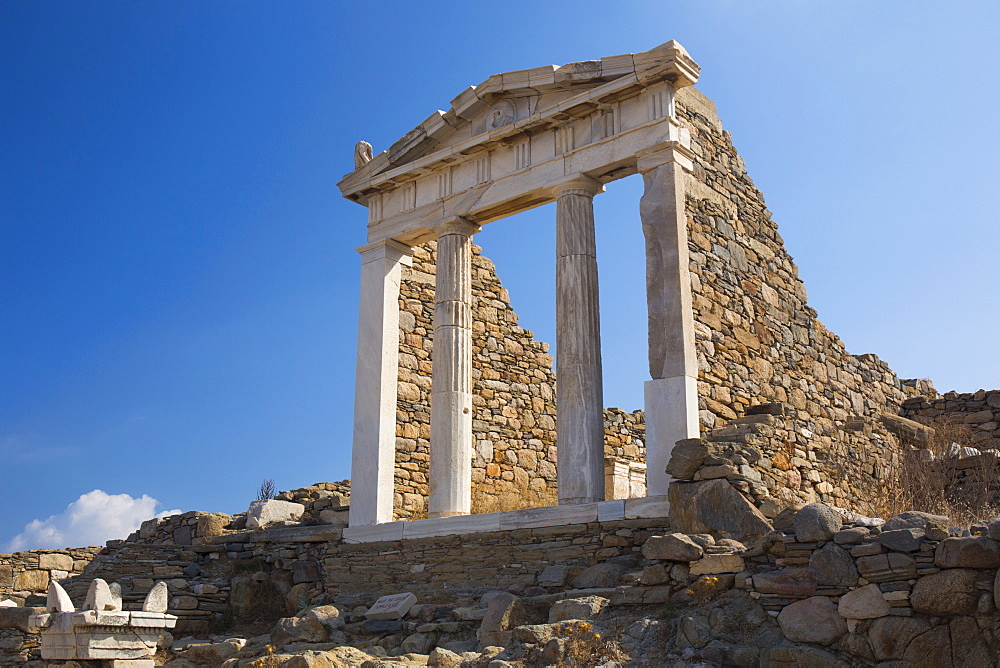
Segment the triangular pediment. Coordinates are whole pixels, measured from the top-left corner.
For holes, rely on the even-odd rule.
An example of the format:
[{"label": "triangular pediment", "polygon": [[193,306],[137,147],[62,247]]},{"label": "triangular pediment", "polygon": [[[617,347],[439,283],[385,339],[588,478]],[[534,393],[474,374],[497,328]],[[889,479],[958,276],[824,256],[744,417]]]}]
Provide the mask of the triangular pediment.
[{"label": "triangular pediment", "polygon": [[470,142],[481,136],[483,142],[500,141],[513,134],[535,131],[592,109],[601,102],[590,94],[606,90],[609,96],[630,84],[645,85],[658,80],[668,81],[676,87],[691,85],[697,80],[699,67],[676,41],[671,41],[645,52],[606,57],[599,60],[576,62],[560,66],[553,65],[492,75],[479,85],[469,87],[453,99],[447,111],[437,111],[398,140],[368,161],[363,161],[341,182],[342,189],[350,190],[353,183],[367,180],[385,172],[398,169],[433,154],[461,146],[468,151]]}]

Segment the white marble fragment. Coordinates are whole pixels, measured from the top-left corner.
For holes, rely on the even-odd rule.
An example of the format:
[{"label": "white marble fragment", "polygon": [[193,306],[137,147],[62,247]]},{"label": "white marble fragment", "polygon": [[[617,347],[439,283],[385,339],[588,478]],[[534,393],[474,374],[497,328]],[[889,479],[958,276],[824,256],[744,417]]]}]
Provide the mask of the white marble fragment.
[{"label": "white marble fragment", "polygon": [[48,591],[46,606],[47,612],[74,612],[75,608],[74,604],[65,590],[58,582],[50,581]]},{"label": "white marble fragment", "polygon": [[144,599],[142,610],[145,612],[165,613],[168,608],[168,600],[169,596],[167,584],[160,580],[151,590]]},{"label": "white marble fragment", "polygon": [[99,578],[95,578],[91,583],[89,588],[83,610],[106,611],[115,611],[121,609],[119,602],[116,601],[107,582]]}]

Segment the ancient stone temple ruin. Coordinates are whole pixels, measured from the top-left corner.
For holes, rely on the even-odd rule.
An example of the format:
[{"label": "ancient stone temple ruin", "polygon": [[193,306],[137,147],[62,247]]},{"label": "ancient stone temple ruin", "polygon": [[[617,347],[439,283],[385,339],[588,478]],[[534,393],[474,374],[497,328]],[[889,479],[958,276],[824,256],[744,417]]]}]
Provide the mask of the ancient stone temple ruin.
[{"label": "ancient stone temple ruin", "polygon": [[547,202],[557,203],[557,366],[560,376],[557,407],[558,491],[560,505],[605,500],[603,397],[593,197],[603,191],[603,184],[638,172],[644,174],[645,190],[640,211],[647,242],[650,380],[646,385],[646,426],[647,488],[649,495],[664,496],[669,482],[664,468],[673,442],[698,435],[696,359],[684,211],[684,169],[691,170],[690,132],[677,120],[674,99],[678,90],[696,82],[699,68],[679,44],[671,42],[645,53],[497,75],[457,96],[448,112],[436,112],[389,149],[372,158],[360,147],[355,170],[339,184],[344,196],[368,206],[368,244],[362,248],[362,282],[352,474],[352,529],[392,520],[392,478],[395,453],[400,272],[412,259],[414,245],[437,241],[429,476],[431,519],[470,514],[473,459],[471,241],[481,225]]},{"label": "ancient stone temple ruin", "polygon": [[[385,151],[374,156],[365,141],[357,145],[354,170],[339,183],[343,195],[368,207],[368,244],[361,247],[362,275],[353,447],[350,539],[396,536],[403,526],[363,529],[410,517],[424,492],[430,520],[470,514],[474,487],[504,486],[505,477],[522,476],[516,487],[554,488],[568,518],[572,507],[635,494],[665,500],[672,477],[665,470],[674,444],[766,403],[788,404],[806,429],[846,452],[849,439],[841,430],[849,414],[876,415],[905,396],[893,372],[873,356],[850,356],[805,303],[805,291],[761,198],[717,122],[711,104],[692,88],[700,69],[679,43],[669,42],[647,52],[495,75],[455,97],[447,111],[437,111]],[[635,217],[646,238],[649,379],[645,384],[645,410],[632,418],[631,440],[640,448],[632,460],[610,457],[608,416],[603,406],[599,306],[593,201],[609,182],[639,173],[645,186]],[[510,363],[532,362],[542,393],[516,377],[504,401],[495,401],[490,381],[511,379],[508,365],[481,358],[480,318],[496,321],[472,241],[480,226],[549,202],[555,202],[556,253],[557,393],[550,363],[530,348],[536,341],[514,341]],[[491,403],[520,428],[497,432],[485,407]],[[464,530],[495,528],[503,518],[481,518],[463,523]],[[413,323],[432,302],[432,322]],[[419,415],[429,415],[427,434],[420,435]],[[421,532],[445,526],[423,522]],[[838,495],[849,503],[850,491],[841,487]],[[501,466],[517,459],[509,475]]]},{"label": "ancient stone temple ruin", "polygon": [[[779,665],[992,666],[1000,655],[1000,518],[1000,457],[1000,391],[939,395],[928,380],[902,380],[873,354],[853,355],[819,322],[769,212],[710,102],[694,88],[700,69],[679,44],[670,42],[646,52],[500,74],[468,89],[382,153],[361,141],[340,190],[368,209],[368,243],[361,247],[361,294],[351,481],[319,483],[252,502],[244,514],[192,512],[147,520],[132,536],[105,546],[0,554],[0,665],[165,665],[171,668],[333,665],[367,666],[570,665],[583,653],[602,666]],[[593,198],[611,181],[640,173],[645,187],[633,223],[644,231],[648,333],[645,409],[631,413],[603,406]],[[525,209],[555,202],[557,358],[519,322],[494,266],[472,241],[481,227]],[[919,506],[893,507],[904,464],[919,464],[918,488],[986,493],[978,516]],[[965,427],[967,439],[942,446],[940,418]],[[78,612],[69,596],[87,600]]]}]

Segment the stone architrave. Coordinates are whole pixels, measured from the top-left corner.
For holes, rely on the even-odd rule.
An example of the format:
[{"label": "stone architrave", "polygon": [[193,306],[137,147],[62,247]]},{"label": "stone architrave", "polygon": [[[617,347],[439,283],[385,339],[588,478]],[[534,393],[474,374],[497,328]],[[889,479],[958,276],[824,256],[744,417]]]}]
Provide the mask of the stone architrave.
[{"label": "stone architrave", "polygon": [[393,482],[395,455],[395,414],[397,401],[399,316],[398,302],[402,266],[411,264],[411,247],[390,239],[381,239],[358,248],[362,262],[351,474],[352,488],[349,522],[351,526],[366,526],[391,521],[393,509]]},{"label": "stone architrave", "polygon": [[402,619],[416,602],[417,598],[413,593],[401,593],[399,594],[393,594],[380,597],[368,610],[365,615],[368,620],[389,620]]},{"label": "stone architrave", "polygon": [[560,504],[593,502],[605,500],[604,453],[603,382],[600,343],[600,318],[593,197],[604,190],[603,185],[590,178],[582,175],[562,183],[553,190],[557,193],[556,247],[556,340],[557,407],[558,495]]},{"label": "stone architrave", "polygon": [[639,207],[646,247],[646,272],[648,323],[648,354],[651,379],[644,386],[646,431],[647,491],[648,495],[666,495],[672,478],[665,472],[672,450],[677,441],[699,437],[697,381],[698,374],[688,256],[687,225],[685,210],[685,171],[692,167],[687,133],[678,133],[678,140],[668,141],[641,151],[638,158],[638,170],[643,174],[644,190]]},{"label": "stone architrave", "polygon": [[472,418],[472,379],[471,236],[480,230],[479,226],[459,218],[438,227],[432,378],[429,501],[429,518],[468,515],[471,511]]}]

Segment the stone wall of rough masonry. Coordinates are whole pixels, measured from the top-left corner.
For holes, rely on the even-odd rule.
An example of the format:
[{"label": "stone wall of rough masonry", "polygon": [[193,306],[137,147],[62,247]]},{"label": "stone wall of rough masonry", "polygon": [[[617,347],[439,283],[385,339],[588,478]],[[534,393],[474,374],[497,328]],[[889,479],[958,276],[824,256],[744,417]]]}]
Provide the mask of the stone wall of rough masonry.
[{"label": "stone wall of rough masonry", "polygon": [[980,450],[1000,449],[1000,390],[979,390],[974,393],[964,393],[948,392],[939,397],[917,396],[906,400],[903,404],[902,415],[923,422],[950,423],[963,426],[968,432],[968,436],[972,446]]},{"label": "stone wall of rough masonry", "polygon": [[101,548],[95,547],[87,547],[58,550],[40,550],[20,552],[9,554],[0,554],[0,601],[9,599],[20,605],[44,605],[44,600],[50,580],[60,581],[82,572]]},{"label": "stone wall of rough masonry", "polygon": [[808,304],[805,287],[758,189],[753,185],[728,133],[723,130],[712,103],[695,89],[683,89],[678,96],[678,115],[691,132],[695,168],[687,193],[690,259],[699,369],[699,387],[703,423],[710,428],[716,420],[742,416],[747,406],[770,402],[787,403],[815,434],[835,436],[836,426],[845,424],[851,415],[872,415],[886,410],[895,414],[906,395],[894,372],[874,355],[850,355],[838,337],[824,327]]},{"label": "stone wall of rough masonry", "polygon": [[[474,434],[473,489],[473,511],[492,510],[518,502],[534,505],[554,505],[556,496],[555,407],[555,378],[547,343],[534,340],[532,332],[519,326],[517,316],[491,262],[474,245],[472,265],[473,319],[473,430]],[[431,242],[416,249],[412,266],[403,269],[400,302],[400,344],[394,509],[397,519],[425,517],[429,455],[431,366],[436,243]],[[629,461],[644,461],[644,426],[641,415],[610,408],[606,413],[607,456]]]}]

